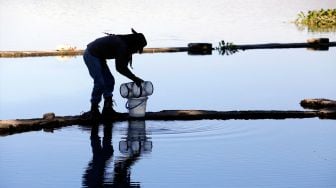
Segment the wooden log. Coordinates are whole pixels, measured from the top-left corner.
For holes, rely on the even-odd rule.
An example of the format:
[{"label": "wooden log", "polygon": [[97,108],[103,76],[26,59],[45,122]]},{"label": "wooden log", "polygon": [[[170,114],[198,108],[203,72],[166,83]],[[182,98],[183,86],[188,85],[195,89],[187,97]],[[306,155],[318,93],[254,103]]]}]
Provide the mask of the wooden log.
[{"label": "wooden log", "polygon": [[85,50],[67,50],[61,51],[55,50],[51,50],[49,51],[0,51],[0,57],[5,58],[12,58],[31,57],[35,57],[52,56],[73,56],[82,55],[84,51]]},{"label": "wooden log", "polygon": [[335,109],[336,107],[336,101],[328,99],[324,99],[322,98],[320,99],[305,99],[300,102],[300,104],[303,108],[308,109]]},{"label": "wooden log", "polygon": [[268,111],[256,110],[252,111],[217,111],[195,110],[165,110],[158,112],[150,112],[146,113],[146,117],[143,119],[150,120],[192,120],[215,119],[220,120],[241,119],[245,120],[254,119],[276,119],[297,118],[306,118],[317,117],[317,112],[313,111],[278,111],[274,110]]},{"label": "wooden log", "polygon": [[329,38],[310,38],[312,39],[307,39],[307,43],[314,44],[320,44],[318,43],[322,44],[326,44],[329,43]]},{"label": "wooden log", "polygon": [[259,44],[255,44],[239,45],[235,45],[236,48],[241,50],[258,49],[277,49],[294,48],[300,48],[319,49],[325,49],[329,47],[333,47],[336,46],[336,42],[322,43],[312,43],[309,42],[305,43],[277,43]]},{"label": "wooden log", "polygon": [[[7,58],[12,57],[10,58],[30,57],[34,57],[53,56],[74,56],[83,55],[84,51],[85,50],[60,50],[62,51],[56,50],[52,50],[48,51],[0,51],[0,57]],[[167,53],[184,52],[188,52],[189,48],[190,47],[168,47],[164,48],[144,48],[143,53]]]},{"label": "wooden log", "polygon": [[188,51],[188,47],[169,47],[165,48],[144,48],[143,53],[167,53],[182,52],[186,52]]},{"label": "wooden log", "polygon": [[238,50],[262,49],[275,49],[296,48],[306,48],[310,50],[328,50],[330,46],[331,47],[332,47],[336,46],[336,42],[329,42],[329,38],[311,38],[313,39],[308,39],[306,43],[274,43],[258,44],[254,44],[238,45],[231,43],[227,43],[225,44],[223,40],[222,42],[224,43],[220,44],[219,51],[222,52],[231,52],[235,53]]},{"label": "wooden log", "polygon": [[310,109],[319,110],[319,117],[322,119],[336,119],[336,101],[328,99],[305,99],[300,102],[300,104],[301,106],[306,109]]},{"label": "wooden log", "polygon": [[[3,58],[14,58],[31,57],[35,57],[54,56],[74,56],[83,55],[84,51],[85,50],[60,50],[62,51],[55,50],[51,50],[49,51],[0,51],[0,57]],[[145,48],[142,53],[167,53],[182,52],[186,52],[188,51],[188,47],[169,47],[165,48]]]},{"label": "wooden log", "polygon": [[323,109],[319,110],[319,118],[322,119],[336,119],[336,108],[326,108],[328,109]]},{"label": "wooden log", "polygon": [[212,44],[210,43],[189,43],[188,46],[188,54],[191,55],[211,55],[212,53],[213,47],[212,49]]},{"label": "wooden log", "polygon": [[6,135],[16,133],[31,131],[44,129],[45,128],[57,128],[82,123],[86,122],[79,117],[81,116],[60,116],[56,117],[54,114],[52,119],[48,114],[47,116],[49,117],[43,118],[24,119],[6,120],[0,120],[0,135]]},{"label": "wooden log", "polygon": [[[122,113],[118,116],[110,120],[113,121],[121,121],[138,119],[139,120],[201,120],[205,119],[216,120],[221,120],[240,119],[244,120],[257,119],[275,119],[298,118],[312,118],[316,117],[329,118],[336,118],[336,114],[334,111],[330,116],[330,112],[323,112],[322,117],[320,111],[279,111],[275,110],[267,111],[258,110],[244,111],[217,111],[195,110],[163,110],[165,111],[153,112],[147,112],[145,117],[141,118],[133,118],[128,116],[128,113]],[[80,124],[83,125],[89,125],[92,123],[87,119],[83,119],[80,115],[74,116],[56,116],[48,112],[48,115],[44,115],[44,118],[27,119],[5,120],[0,120],[0,135],[8,135],[16,133],[45,129],[56,128],[72,125]]]},{"label": "wooden log", "polygon": [[[235,45],[228,47],[230,48],[234,47],[234,48],[239,50],[260,49],[273,49],[296,48],[306,48],[320,50],[326,50],[330,47],[336,46],[336,42],[329,42],[329,40],[323,38],[321,39],[310,39],[305,43],[277,43],[257,44]],[[187,52],[191,55],[210,55],[212,50],[214,49],[210,43],[189,43],[187,47],[177,47],[155,48],[144,48],[143,53],[166,53]],[[83,54],[84,50],[72,49],[74,50],[61,50],[39,51],[0,51],[0,58],[12,58],[31,57],[54,56],[77,56]],[[230,50],[223,46],[224,50]]]}]

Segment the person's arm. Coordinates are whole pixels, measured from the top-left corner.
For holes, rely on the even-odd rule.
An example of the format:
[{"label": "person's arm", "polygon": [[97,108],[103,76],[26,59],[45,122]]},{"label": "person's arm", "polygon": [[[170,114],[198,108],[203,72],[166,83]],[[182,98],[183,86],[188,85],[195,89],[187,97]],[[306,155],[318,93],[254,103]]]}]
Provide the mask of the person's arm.
[{"label": "person's arm", "polygon": [[128,58],[123,57],[119,57],[114,61],[116,61],[115,66],[116,64],[116,70],[121,74],[135,82],[139,87],[143,81],[142,79],[136,76],[132,73],[128,67]]}]

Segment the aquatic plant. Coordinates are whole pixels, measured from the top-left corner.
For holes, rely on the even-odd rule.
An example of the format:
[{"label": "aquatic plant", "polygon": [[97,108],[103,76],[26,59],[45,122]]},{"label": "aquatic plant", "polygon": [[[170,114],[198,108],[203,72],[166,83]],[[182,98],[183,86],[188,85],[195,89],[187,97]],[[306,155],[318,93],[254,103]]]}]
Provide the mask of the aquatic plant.
[{"label": "aquatic plant", "polygon": [[305,13],[301,11],[298,15],[298,17],[295,21],[295,23],[299,26],[297,27],[307,26],[309,31],[335,31],[336,27],[336,9],[330,9],[324,10],[326,9],[323,9],[319,10],[312,10],[308,11],[305,15]]},{"label": "aquatic plant", "polygon": [[218,50],[221,55],[230,55],[235,53],[239,51],[239,50],[236,45],[235,45],[231,42],[226,42],[223,40],[219,42],[219,46],[215,48],[217,49],[215,50]]}]

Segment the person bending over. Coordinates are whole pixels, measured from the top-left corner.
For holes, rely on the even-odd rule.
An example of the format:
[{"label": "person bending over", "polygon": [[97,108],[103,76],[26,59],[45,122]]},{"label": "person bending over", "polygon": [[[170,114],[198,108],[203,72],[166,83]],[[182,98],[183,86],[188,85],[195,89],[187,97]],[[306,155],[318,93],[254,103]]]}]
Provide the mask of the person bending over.
[{"label": "person bending over", "polygon": [[[94,79],[94,84],[91,96],[91,107],[90,111],[84,113],[82,116],[86,118],[97,119],[102,115],[104,119],[110,117],[118,113],[113,108],[113,100],[112,100],[115,81],[106,62],[107,59],[115,59],[115,66],[117,71],[134,82],[139,86],[140,86],[143,80],[132,73],[128,67],[128,65],[132,66],[132,54],[137,53],[142,53],[143,49],[147,44],[146,38],[142,33],[138,33],[132,28],[132,34],[121,35],[109,34],[106,36],[99,38],[88,44],[83,56],[84,61],[89,71],[90,76]],[[104,98],[104,105],[102,110],[102,114],[100,114],[99,105],[102,99],[102,95]]]}]

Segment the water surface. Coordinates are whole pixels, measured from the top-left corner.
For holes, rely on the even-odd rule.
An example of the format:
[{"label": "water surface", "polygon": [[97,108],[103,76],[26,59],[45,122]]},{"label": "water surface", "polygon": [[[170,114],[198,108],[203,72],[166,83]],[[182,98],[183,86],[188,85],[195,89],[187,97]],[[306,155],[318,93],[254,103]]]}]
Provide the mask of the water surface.
[{"label": "water surface", "polygon": [[[165,46],[184,46],[190,42],[209,42],[217,44],[222,39],[232,42],[239,43],[284,42],[299,42],[304,41],[308,38],[316,35],[305,30],[299,31],[292,22],[297,18],[297,14],[301,11],[305,12],[311,9],[330,8],[336,8],[336,2],[332,0],[303,0],[270,0],[266,1],[260,0],[245,1],[241,0],[216,0],[212,1],[176,0],[163,0],[159,2],[152,0],[141,0],[135,2],[131,0],[104,0],[97,2],[85,0],[75,0],[61,3],[56,0],[50,0],[46,2],[40,1],[12,0],[10,1],[1,1],[0,22],[3,27],[0,27],[0,50],[14,50],[55,49],[58,45],[67,44],[83,48],[92,40],[102,35],[102,32],[123,33],[129,33],[131,26],[147,35],[148,45],[156,47]],[[336,38],[335,34],[325,34],[321,33],[317,35]]]},{"label": "water surface", "polygon": [[1,178],[1,187],[22,187],[28,185],[35,187],[77,187],[102,183],[106,185],[138,185],[142,187],[202,187],[206,186],[215,187],[331,187],[335,186],[334,176],[336,172],[335,166],[336,154],[334,138],[336,131],[335,122],[327,120],[310,119],[306,120],[206,121],[168,122],[155,121],[118,123],[100,126],[99,134],[92,134],[91,128],[83,126],[73,126],[54,131],[54,133],[36,132],[25,133],[1,138],[0,146],[2,151],[0,160],[2,165],[0,172],[7,175]]},{"label": "water surface", "polygon": [[[94,187],[98,184],[114,187],[269,187],[336,187],[336,146],[335,141],[336,125],[334,121],[313,119],[263,120],[244,121],[240,120],[218,121],[157,121],[125,122],[103,125],[75,125],[56,130],[37,131],[13,135],[0,138],[0,187]],[[222,1],[127,1],[71,1],[67,2],[53,1],[31,1],[14,0],[0,2],[0,50],[24,50],[55,49],[57,45],[68,44],[82,48],[93,39],[102,36],[102,32],[129,33],[132,26],[147,36],[149,47],[185,46],[190,42],[211,42],[215,47],[221,39],[238,44],[272,42],[302,42],[311,37],[326,37],[335,42],[335,33],[313,33],[299,29],[292,23],[297,13],[311,9],[336,8],[335,1],[308,0],[304,1],[263,1],[259,0],[247,1],[226,0]],[[147,104],[148,112],[170,109],[239,110],[302,110],[299,101],[306,98],[325,98],[336,99],[335,76],[335,47],[328,51],[312,51],[304,49],[256,50],[240,52],[230,56],[222,56],[215,53],[210,56],[191,56],[184,53],[134,55],[134,74],[153,82],[155,89]],[[54,112],[58,115],[76,115],[88,109],[92,83],[82,59],[80,56],[68,59],[51,57],[35,58],[0,58],[0,119],[31,118],[42,117],[43,113]],[[126,112],[124,105],[126,101],[119,96],[119,84],[130,81],[114,71],[114,61],[108,61],[117,82],[114,94],[118,111]]]}]

